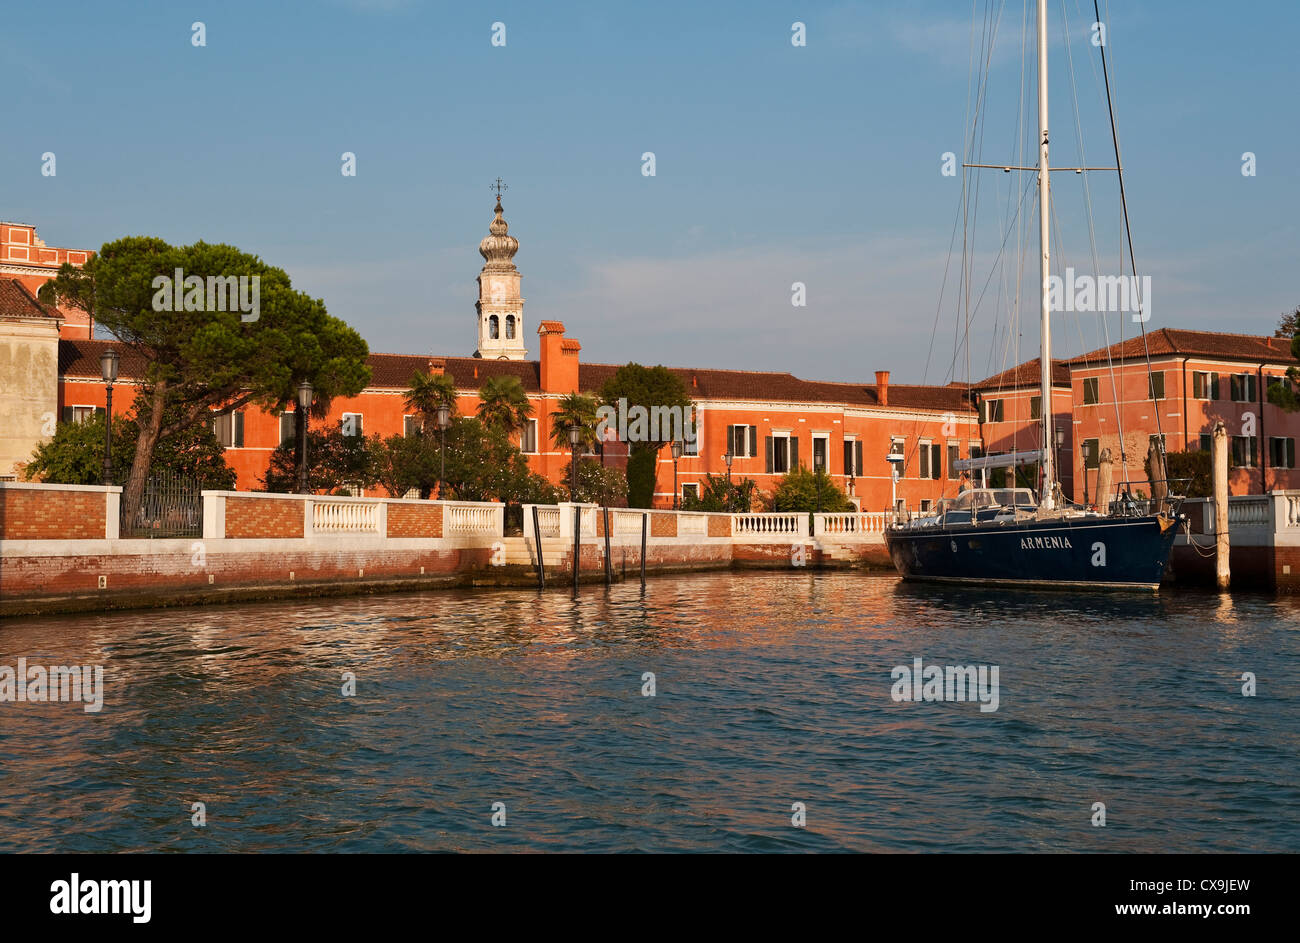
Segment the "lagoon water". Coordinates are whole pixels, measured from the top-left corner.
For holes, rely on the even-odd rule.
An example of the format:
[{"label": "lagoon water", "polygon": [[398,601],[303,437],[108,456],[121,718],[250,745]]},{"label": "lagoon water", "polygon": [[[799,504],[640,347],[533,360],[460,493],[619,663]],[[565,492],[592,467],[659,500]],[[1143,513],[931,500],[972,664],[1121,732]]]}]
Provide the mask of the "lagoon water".
[{"label": "lagoon water", "polygon": [[[799,571],[697,575],[583,589],[576,601],[567,591],[472,590],[0,621],[0,665],[102,664],[106,698],[99,714],[70,703],[0,703],[0,851],[1048,851],[1300,851],[1300,604],[1282,597],[1165,592],[1159,596],[984,592],[906,585],[888,577]],[[923,664],[998,666],[998,710],[981,713],[978,703],[895,702],[891,670]],[[1257,696],[1242,696],[1242,672],[1256,674]],[[194,802],[205,804],[206,826],[190,824]],[[343,697],[344,671],[355,673],[356,695]],[[807,809],[804,828],[791,824],[795,802]],[[505,825],[493,826],[493,803],[504,803]],[[1092,825],[1097,802],[1105,803],[1106,826]],[[654,673],[655,697],[643,696],[646,672]]]}]

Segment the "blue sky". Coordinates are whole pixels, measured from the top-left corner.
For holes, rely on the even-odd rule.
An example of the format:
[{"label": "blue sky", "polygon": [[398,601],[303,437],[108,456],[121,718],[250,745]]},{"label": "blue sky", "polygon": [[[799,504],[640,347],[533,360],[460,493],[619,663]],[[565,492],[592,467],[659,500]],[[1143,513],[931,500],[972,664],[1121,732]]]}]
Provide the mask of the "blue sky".
[{"label": "blue sky", "polygon": [[[23,4],[7,10],[0,48],[11,111],[0,150],[0,218],[34,224],[50,245],[94,248],[128,233],[231,243],[281,267],[382,352],[473,353],[478,244],[492,216],[491,180],[506,179],[505,215],[518,239],[531,356],[539,319],[563,319],[588,360],[791,371],[807,378],[869,381],[876,369],[891,369],[897,382],[949,380],[955,311],[939,300],[961,183],[938,172],[943,151],[962,152],[973,4],[956,2],[786,3],[547,3],[439,4],[400,0],[207,2]],[[1152,325],[1266,333],[1299,299],[1296,207],[1300,205],[1299,67],[1294,52],[1300,6],[1293,3],[1138,2],[1112,4],[1108,38],[1139,269],[1153,277]],[[1072,54],[1087,161],[1113,164],[1089,36],[1092,2],[1052,0],[1053,163],[1077,160],[1068,56]],[[982,156],[991,163],[1014,156],[1024,0],[1002,6]],[[976,314],[970,371],[977,379],[1036,351],[1033,324],[1008,346],[1009,307],[994,289]],[[1064,259],[1085,268],[1088,243],[1078,177],[1055,174]],[[1119,221],[1113,184],[1093,175],[1093,211],[1105,275],[1116,271]],[[1012,177],[989,171],[981,210],[989,215],[973,255],[982,285]],[[1057,354],[1100,346],[1100,324],[1083,318],[1059,324]],[[342,152],[357,154],[357,177],[339,174]],[[206,23],[207,47],[190,45],[192,22]],[[790,45],[792,22],[806,23],[807,47]],[[807,284],[807,307],[791,306],[792,282]],[[41,176],[41,153],[56,153],[57,177]],[[506,23],[506,47],[491,46],[492,22]],[[656,153],[656,177],[641,175],[642,152]],[[1241,175],[1241,154],[1256,153],[1257,176]]]}]

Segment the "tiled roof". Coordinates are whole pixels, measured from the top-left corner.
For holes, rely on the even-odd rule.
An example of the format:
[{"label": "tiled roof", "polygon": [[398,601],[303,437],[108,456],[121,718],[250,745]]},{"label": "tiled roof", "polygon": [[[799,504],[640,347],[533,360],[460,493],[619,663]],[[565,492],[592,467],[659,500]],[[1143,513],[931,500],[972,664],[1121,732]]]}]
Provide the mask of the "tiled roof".
[{"label": "tiled roof", "polygon": [[543,320],[539,322],[538,334],[553,333],[564,333],[565,330],[563,322],[554,320]]},{"label": "tiled roof", "polygon": [[[972,386],[976,390],[1001,389],[1011,389],[1027,387],[1037,387],[1040,383],[1040,358],[1034,358],[986,379]],[[1054,386],[1069,387],[1071,382],[1069,364],[1064,360],[1052,360],[1052,382]]]},{"label": "tiled roof", "polygon": [[[786,373],[687,368],[668,368],[680,377],[691,395],[708,399],[730,399],[768,402],[831,403],[855,406],[880,406],[875,385],[803,380]],[[540,393],[540,366],[538,361],[491,360],[468,357],[432,357],[424,355],[372,354],[366,360],[372,371],[370,389],[405,389],[416,371],[429,372],[431,363],[441,362],[461,390],[477,389],[490,377],[510,374],[519,378],[526,392]],[[118,375],[125,380],[142,375],[144,361],[132,350],[114,341],[60,340],[60,376],[99,378],[99,356],[106,347],[114,346],[122,352]],[[962,413],[971,411],[962,385],[934,386],[889,384],[888,399],[890,407],[929,409]],[[617,372],[620,365],[579,363],[579,389],[592,394]]]},{"label": "tiled roof", "polygon": [[54,309],[41,304],[18,279],[0,278],[0,318],[40,318],[61,319],[61,315]]},{"label": "tiled roof", "polygon": [[1110,360],[1145,359],[1148,349],[1151,357],[1176,355],[1256,362],[1293,363],[1289,339],[1266,336],[1161,328],[1147,334],[1145,346],[1141,335],[1122,342],[1081,355],[1067,362],[1075,366],[1105,362],[1109,354]]}]

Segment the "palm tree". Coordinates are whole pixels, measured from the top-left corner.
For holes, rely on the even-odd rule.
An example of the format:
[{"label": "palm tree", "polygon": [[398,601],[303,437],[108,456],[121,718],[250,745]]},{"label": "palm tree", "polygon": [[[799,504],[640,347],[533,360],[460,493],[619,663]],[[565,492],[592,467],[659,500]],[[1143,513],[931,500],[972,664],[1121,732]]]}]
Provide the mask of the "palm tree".
[{"label": "palm tree", "polygon": [[486,379],[479,390],[480,402],[476,415],[486,426],[509,434],[521,429],[534,410],[518,377],[511,375],[498,375]]},{"label": "palm tree", "polygon": [[454,417],[456,410],[456,392],[454,376],[444,373],[430,375],[417,371],[410,381],[405,399],[405,406],[419,417],[422,431],[425,423],[433,419],[439,406],[447,405]]},{"label": "palm tree", "polygon": [[587,451],[592,451],[597,443],[596,427],[598,423],[597,401],[592,397],[577,393],[571,393],[561,397],[557,402],[557,408],[551,413],[551,443],[561,451],[568,451],[571,447],[568,436],[569,426],[578,425],[583,429],[583,437],[579,445]]}]

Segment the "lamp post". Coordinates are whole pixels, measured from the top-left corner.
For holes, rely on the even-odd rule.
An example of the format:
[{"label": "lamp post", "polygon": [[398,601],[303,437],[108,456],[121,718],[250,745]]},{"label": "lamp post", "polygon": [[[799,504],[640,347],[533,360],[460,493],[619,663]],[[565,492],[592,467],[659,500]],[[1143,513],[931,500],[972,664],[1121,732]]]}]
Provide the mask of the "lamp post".
[{"label": "lamp post", "polygon": [[584,430],[582,426],[576,423],[567,426],[567,433],[571,448],[571,501],[576,503],[577,499],[576,491],[577,487],[577,450],[582,440]]},{"label": "lamp post", "polygon": [[298,415],[298,421],[300,441],[298,479],[298,492],[302,494],[309,493],[308,483],[307,460],[308,444],[307,440],[309,413],[313,398],[313,387],[309,382],[303,381],[299,386],[297,391]]},{"label": "lamp post", "polygon": [[814,455],[814,473],[816,493],[816,513],[821,513],[820,496],[820,479],[823,468],[823,460]]},{"label": "lamp post", "polygon": [[118,374],[118,368],[120,356],[116,350],[110,348],[101,353],[101,375],[106,387],[106,420],[105,443],[103,465],[103,476],[105,485],[112,485],[111,444],[112,402],[113,386]]},{"label": "lamp post", "polygon": [[440,432],[440,471],[438,491],[438,500],[444,500],[445,478],[445,443],[446,431],[450,425],[451,408],[448,404],[441,404],[435,410],[435,420]]},{"label": "lamp post", "polygon": [[673,458],[674,470],[674,489],[673,510],[679,509],[678,484],[678,461],[683,452],[683,443],[679,440],[674,440],[671,445],[671,453]]},{"label": "lamp post", "polygon": [[887,460],[891,466],[891,511],[896,517],[898,508],[897,491],[897,484],[899,480],[899,469],[901,464],[904,460],[904,454],[891,451],[887,456]]},{"label": "lamp post", "polygon": [[732,480],[731,477],[732,466],[735,456],[729,449],[724,455],[724,460],[727,471],[727,479],[729,486]]}]

